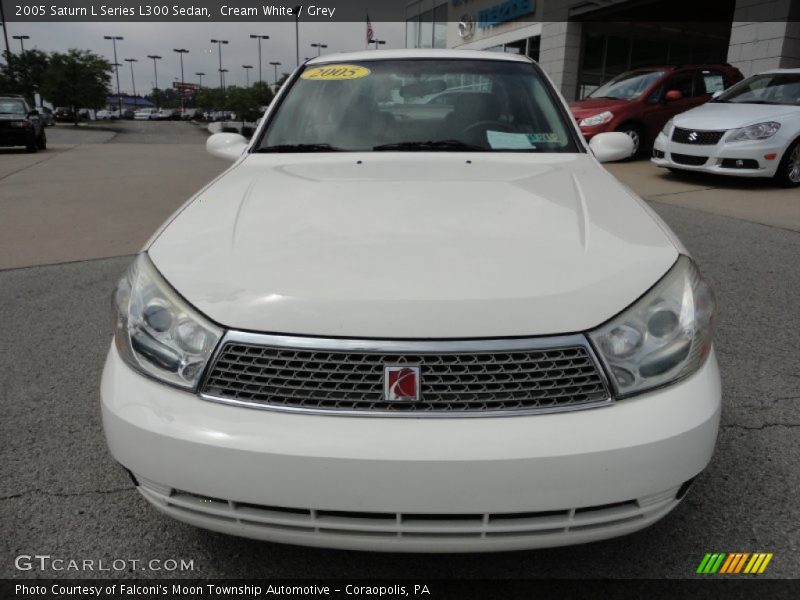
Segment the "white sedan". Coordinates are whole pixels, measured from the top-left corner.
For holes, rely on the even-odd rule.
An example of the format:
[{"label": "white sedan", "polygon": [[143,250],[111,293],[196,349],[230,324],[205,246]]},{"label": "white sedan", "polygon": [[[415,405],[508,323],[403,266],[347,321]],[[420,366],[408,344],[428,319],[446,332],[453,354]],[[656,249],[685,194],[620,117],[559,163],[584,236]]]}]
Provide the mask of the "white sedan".
[{"label": "white sedan", "polygon": [[677,116],[667,123],[655,141],[652,162],[658,166],[675,170],[695,171],[744,177],[771,177],[780,185],[791,187],[800,185],[800,69],[780,69],[766,72],[746,79],[717,96],[714,100]]},{"label": "white sedan", "polygon": [[[127,469],[144,499],[170,517],[211,530],[278,542],[351,549],[442,552],[511,550],[582,543],[627,534],[652,524],[676,507],[711,459],[718,431],[721,401],[719,372],[712,345],[715,298],[688,252],[654,212],[599,164],[631,155],[632,141],[625,133],[600,133],[587,145],[562,98],[536,63],[523,56],[458,50],[397,50],[324,56],[302,65],[282,89],[251,141],[230,132],[209,137],[208,150],[235,163],[166,222],[137,257],[115,291],[115,339],[108,353],[101,386],[103,423],[111,454]],[[466,82],[475,82],[481,93],[456,93],[448,110],[433,114],[419,99]]]}]

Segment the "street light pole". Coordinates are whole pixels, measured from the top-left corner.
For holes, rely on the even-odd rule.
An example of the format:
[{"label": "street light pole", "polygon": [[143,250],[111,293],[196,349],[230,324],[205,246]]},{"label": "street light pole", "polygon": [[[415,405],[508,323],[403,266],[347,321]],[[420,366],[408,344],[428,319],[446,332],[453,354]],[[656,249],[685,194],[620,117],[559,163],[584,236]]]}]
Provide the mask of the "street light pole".
[{"label": "street light pole", "polygon": [[373,39],[375,40],[371,40],[375,43],[375,49],[377,50],[379,49],[379,45],[385,45],[387,41],[383,40]]},{"label": "street light pole", "polygon": [[202,88],[202,77],[206,74],[202,72],[196,72],[195,75],[197,75],[199,78],[199,87]]},{"label": "street light pole", "polygon": [[14,39],[19,40],[21,48],[21,55],[24,54],[25,49],[24,48],[24,40],[29,39],[30,39],[30,35],[16,35],[11,37]]},{"label": "street light pole", "polygon": [[296,48],[296,59],[297,67],[299,67],[300,56],[299,45],[299,28],[300,12],[302,9],[302,5],[298,5],[293,8],[293,10],[295,17]]},{"label": "street light pole", "polygon": [[220,74],[222,82],[222,89],[224,93],[225,87],[225,73],[229,72],[229,70],[227,69],[220,69]]},{"label": "street light pole", "polygon": [[270,65],[274,66],[274,70],[275,78],[274,82],[277,86],[278,78],[278,74],[277,67],[281,65],[282,65],[282,63],[277,61],[272,61],[274,62],[270,62]]},{"label": "street light pole", "polygon": [[114,64],[116,80],[116,84],[118,101],[118,105],[119,117],[122,118],[122,106],[120,93],[119,72],[119,65],[117,58],[116,45],[116,41],[125,39],[121,36],[104,36],[104,39],[111,40],[113,44],[114,54]]},{"label": "street light pole", "polygon": [[310,47],[314,47],[318,49],[318,58],[321,54],[321,50],[324,48],[328,48],[329,47],[325,44],[319,43],[312,43]]},{"label": "street light pole", "polygon": [[244,68],[246,73],[246,87],[248,88],[250,87],[249,80],[249,70],[253,68],[253,66],[251,65],[242,65],[242,68]]},{"label": "street light pole", "polygon": [[158,92],[159,92],[158,84],[157,69],[157,65],[156,61],[163,58],[159,55],[148,55],[147,57],[153,60],[155,86],[154,91],[156,103],[156,109],[159,110],[160,108]]},{"label": "street light pole", "polygon": [[178,49],[174,49],[174,52],[179,53],[180,58],[181,76],[181,87],[180,91],[181,103],[181,114],[185,113],[185,107],[184,84],[185,86],[184,74],[183,55],[190,52],[187,49],[182,48]]},{"label": "street light pole", "polygon": [[222,62],[222,52],[221,48],[223,44],[228,44],[228,40],[224,40],[210,39],[211,43],[216,43],[218,46],[219,66],[220,78],[220,87],[223,92],[224,90],[224,80]]},{"label": "street light pole", "polygon": [[11,55],[8,38],[7,25],[2,1],[0,1],[0,20],[2,21],[4,42],[5,44],[5,57],[8,65],[10,68],[11,59]]},{"label": "street light pole", "polygon": [[262,74],[262,54],[261,43],[262,39],[270,39],[270,36],[266,35],[261,35],[251,34],[249,38],[257,39],[258,43],[258,59],[259,77],[259,81],[263,81]]},{"label": "street light pole", "polygon": [[133,64],[139,60],[131,58],[127,58],[123,60],[129,63],[130,65],[132,81],[133,94],[134,104],[134,112],[137,107],[137,100],[135,84],[135,80],[134,73]]}]

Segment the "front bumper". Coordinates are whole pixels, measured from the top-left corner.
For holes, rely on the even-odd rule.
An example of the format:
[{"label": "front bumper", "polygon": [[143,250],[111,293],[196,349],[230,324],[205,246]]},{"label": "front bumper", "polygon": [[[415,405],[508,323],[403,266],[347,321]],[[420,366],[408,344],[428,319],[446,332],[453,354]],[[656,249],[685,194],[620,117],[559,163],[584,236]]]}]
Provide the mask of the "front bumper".
[{"label": "front bumper", "polygon": [[105,367],[101,388],[104,426],[111,454],[137,477],[140,493],[158,509],[182,521],[221,532],[277,542],[350,549],[445,552],[512,550],[582,543],[630,533],[655,522],[677,505],[680,487],[703,470],[712,456],[720,418],[720,381],[714,354],[700,371],[683,382],[612,406],[568,413],[486,418],[382,418],[289,414],[216,404],[148,379],[127,368],[112,345]]},{"label": "front bumper", "polygon": [[[773,177],[777,170],[785,147],[771,139],[762,141],[742,142],[727,144],[721,141],[715,145],[684,144],[673,141],[660,132],[654,143],[651,161],[659,167],[743,177]],[[708,159],[701,165],[686,164],[675,159],[675,154],[693,157],[704,157]],[[757,168],[744,168],[729,166],[730,162],[722,163],[726,161],[744,160],[757,162]],[[776,158],[769,160],[764,157],[769,154],[775,154]]]}]

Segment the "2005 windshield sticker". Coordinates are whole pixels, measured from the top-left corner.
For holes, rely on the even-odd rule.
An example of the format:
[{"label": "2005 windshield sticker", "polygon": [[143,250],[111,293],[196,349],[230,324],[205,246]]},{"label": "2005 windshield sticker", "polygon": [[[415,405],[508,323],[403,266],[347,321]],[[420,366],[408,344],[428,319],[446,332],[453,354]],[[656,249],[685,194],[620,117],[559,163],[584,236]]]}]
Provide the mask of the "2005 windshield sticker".
[{"label": "2005 windshield sticker", "polygon": [[347,64],[334,64],[309,69],[303,72],[300,78],[304,79],[318,81],[340,81],[358,79],[368,76],[371,72],[368,68],[360,66]]}]

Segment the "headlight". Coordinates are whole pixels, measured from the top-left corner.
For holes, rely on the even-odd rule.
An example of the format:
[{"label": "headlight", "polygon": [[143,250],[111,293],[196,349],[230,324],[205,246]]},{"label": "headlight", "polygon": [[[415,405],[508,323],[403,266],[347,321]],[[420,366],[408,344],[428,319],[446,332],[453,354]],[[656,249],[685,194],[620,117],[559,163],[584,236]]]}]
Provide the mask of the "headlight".
[{"label": "headlight", "polygon": [[113,297],[113,307],[115,315],[115,342],[121,356],[130,366],[139,371],[175,386],[191,389],[196,387],[208,361],[223,333],[222,329],[211,323],[180,298],[153,266],[145,253],[139,255],[121,280]]},{"label": "headlight", "polygon": [[765,122],[738,129],[732,130],[726,141],[731,142],[768,139],[777,133],[781,126],[779,122]]},{"label": "headlight", "polygon": [[661,131],[661,132],[664,136],[669,137],[669,133],[671,132],[673,124],[674,119],[670,119],[664,126]]},{"label": "headlight", "polygon": [[682,255],[673,268],[643,297],[622,313],[589,335],[610,376],[619,397],[632,395],[677,381],[694,373],[702,366],[710,351],[713,336],[714,296],[710,288],[703,280],[691,259]]},{"label": "headlight", "polygon": [[582,127],[596,126],[610,122],[614,116],[612,112],[606,111],[605,112],[583,119],[579,122],[579,126]]}]

